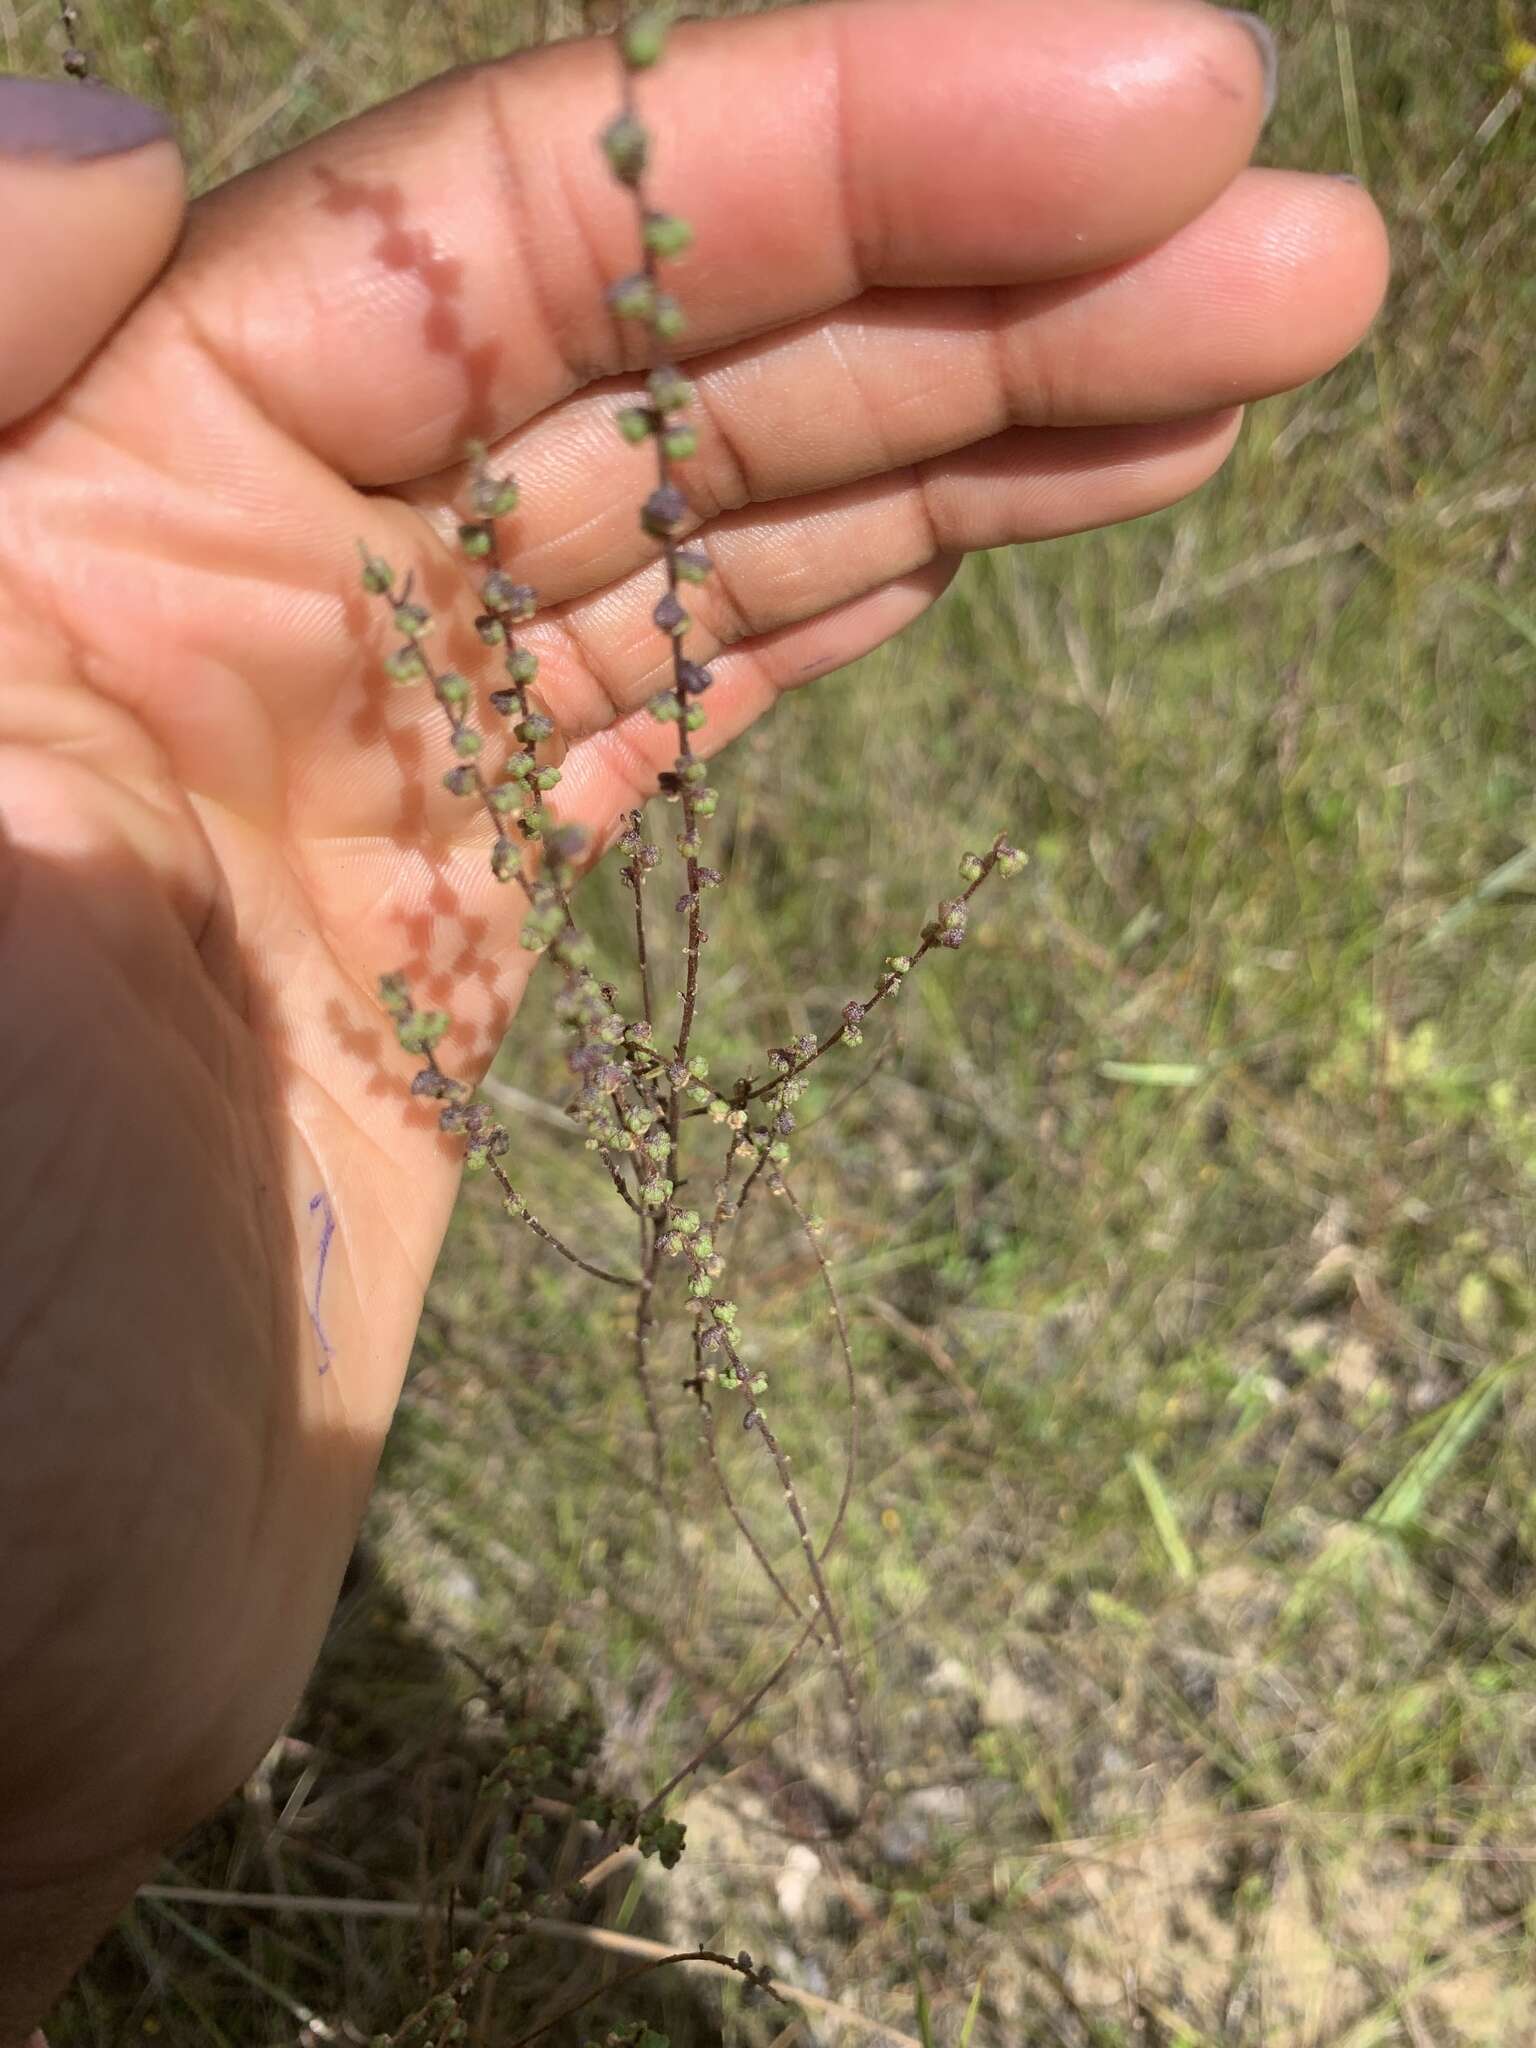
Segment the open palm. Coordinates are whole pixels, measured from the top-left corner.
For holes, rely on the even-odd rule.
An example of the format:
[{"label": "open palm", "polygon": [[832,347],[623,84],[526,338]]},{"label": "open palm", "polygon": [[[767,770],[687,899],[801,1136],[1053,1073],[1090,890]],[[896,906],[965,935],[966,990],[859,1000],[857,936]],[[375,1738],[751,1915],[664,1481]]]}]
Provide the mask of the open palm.
[{"label": "open palm", "polygon": [[[515,566],[547,607],[529,635],[566,752],[559,802],[602,842],[668,758],[666,734],[635,711],[660,681],[655,550],[636,522],[646,463],[611,428],[627,365],[601,286],[631,267],[633,222],[592,144],[616,94],[610,54],[579,43],[441,80],[202,200],[161,279],[65,391],[0,437],[0,1175],[6,1279],[1,1327],[0,1894],[76,1885],[102,1909],[156,1847],[212,1805],[270,1741],[308,1672],[354,1534],[457,1182],[456,1151],[412,1105],[372,991],[393,967],[459,1019],[443,1059],[473,1079],[497,1044],[529,968],[516,940],[522,896],[490,878],[482,818],[444,792],[441,714],[382,675],[383,621],[358,586],[356,540],[417,575],[448,662],[489,679],[452,533],[461,454],[478,434],[522,483]],[[694,608],[718,676],[703,741],[719,746],[789,689],[874,647],[936,599],[965,551],[1136,516],[1195,488],[1230,449],[1242,401],[1313,376],[1355,343],[1379,302],[1386,260],[1375,211],[1350,183],[1245,169],[1264,111],[1258,50],[1240,22],[1188,0],[859,0],[682,32],[647,92],[658,196],[694,221],[696,248],[676,266],[702,445],[682,476],[718,571]]]}]

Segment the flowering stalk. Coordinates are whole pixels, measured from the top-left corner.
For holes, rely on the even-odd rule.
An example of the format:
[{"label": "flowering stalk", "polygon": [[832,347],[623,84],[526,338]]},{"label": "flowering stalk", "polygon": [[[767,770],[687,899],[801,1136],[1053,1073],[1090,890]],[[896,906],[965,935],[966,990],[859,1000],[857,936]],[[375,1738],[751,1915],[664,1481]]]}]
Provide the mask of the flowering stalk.
[{"label": "flowering stalk", "polygon": [[[657,779],[660,795],[679,806],[683,977],[674,1027],[661,1014],[647,923],[647,885],[662,861],[637,809],[623,821],[621,881],[632,899],[638,1015],[627,1015],[617,988],[598,977],[571,903],[585,835],[558,821],[547,801],[561,774],[546,758],[555,722],[534,696],[538,656],[517,637],[538,599],[509,572],[502,525],[518,508],[517,484],[492,470],[484,448],[471,448],[467,507],[457,540],[478,579],[480,640],[500,652],[503,674],[488,701],[508,732],[496,741],[473,720],[470,680],[434,665],[425,647],[433,622],[387,563],[363,549],[364,587],[387,603],[402,641],[385,665],[400,684],[427,683],[443,712],[455,761],[443,778],[451,793],[478,804],[492,826],[491,872],[527,897],[521,944],[547,953],[562,975],[555,1006],[575,1090],[567,1108],[638,1230],[638,1274],[619,1273],[575,1253],[534,1215],[504,1167],[512,1137],[467,1085],[442,1069],[435,1050],[451,1026],[446,1011],[418,1011],[402,976],[385,976],[379,991],[403,1047],[421,1060],[412,1093],[439,1103],[440,1128],[464,1138],[466,1167],[491,1172],[507,1210],[588,1275],[633,1292],[632,1367],[649,1428],[656,1493],[676,1533],[652,1354],[676,1272],[691,1316],[692,1375],[681,1383],[697,1400],[706,1461],[726,1510],[799,1635],[780,1666],[737,1717],[643,1809],[611,1803],[598,1818],[613,1833],[675,1862],[683,1830],[660,1817],[660,1801],[752,1710],[808,1643],[819,1643],[836,1667],[866,1786],[875,1778],[848,1651],[824,1567],[845,1526],[857,1464],[859,1424],[852,1342],[817,1219],[802,1206],[788,1179],[796,1111],[812,1066],[838,1046],[858,1047],[871,1012],[895,997],[924,958],[964,944],[972,900],[991,877],[1017,874],[1026,860],[1003,836],[960,862],[961,893],[941,901],[910,954],[889,956],[867,999],[846,1003],[835,1027],[768,1049],[767,1071],[717,1085],[697,1050],[705,891],[723,880],[704,860],[704,830],[719,801],[696,749],[712,675],[685,650],[692,622],[683,594],[710,577],[708,553],[682,540],[693,516],[678,477],[698,444],[687,416],[696,394],[672,359],[685,322],[663,270],[693,242],[687,222],[655,208],[649,180],[652,142],[639,110],[637,81],[662,59],[666,27],[650,8],[619,29],[620,105],[599,139],[612,174],[633,207],[640,266],[608,289],[609,308],[644,332],[643,389],[615,420],[626,444],[652,450],[655,480],[639,509],[640,527],[658,546],[663,588],[651,614],[669,649],[670,680],[647,707],[654,720],[677,727],[676,755]],[[769,1375],[748,1360],[738,1303],[725,1290],[740,1219],[758,1189],[789,1208],[814,1256],[833,1325],[850,1421],[842,1486],[829,1529],[818,1542],[793,1481],[790,1455],[768,1416]],[[730,1485],[712,1398],[717,1390],[739,1397],[742,1428],[774,1466],[800,1560],[796,1573],[776,1565]],[[452,1985],[412,2021],[454,2039],[465,1987],[490,1964],[478,1949],[466,1952]],[[688,1140],[716,1141],[696,1120],[724,1126],[724,1158],[689,1173]]]}]

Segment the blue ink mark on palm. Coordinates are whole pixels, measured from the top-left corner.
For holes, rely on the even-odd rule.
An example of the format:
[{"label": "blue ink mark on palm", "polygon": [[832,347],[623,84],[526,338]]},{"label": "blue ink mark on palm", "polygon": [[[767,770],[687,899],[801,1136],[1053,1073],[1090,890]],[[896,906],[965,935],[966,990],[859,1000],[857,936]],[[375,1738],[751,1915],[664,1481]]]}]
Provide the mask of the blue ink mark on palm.
[{"label": "blue ink mark on palm", "polygon": [[322,1190],[312,1197],[309,1204],[309,1213],[322,1212],[322,1226],[312,1301],[307,1304],[308,1312],[323,1352],[319,1372],[323,1375],[329,1368],[334,1353],[321,1322],[320,1303],[329,1251],[335,1229],[335,1219],[327,1194]]}]

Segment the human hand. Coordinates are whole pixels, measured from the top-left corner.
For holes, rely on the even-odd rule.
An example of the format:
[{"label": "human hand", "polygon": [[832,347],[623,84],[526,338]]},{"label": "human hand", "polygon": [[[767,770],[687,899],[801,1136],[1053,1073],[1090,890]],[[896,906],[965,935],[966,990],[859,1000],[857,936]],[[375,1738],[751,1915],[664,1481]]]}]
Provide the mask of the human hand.
[{"label": "human hand", "polygon": [[[355,1532],[458,1179],[456,1149],[402,1098],[409,1069],[376,1014],[376,975],[396,966],[461,1020],[443,1061],[476,1079],[521,995],[520,895],[491,880],[479,819],[442,791],[439,713],[383,679],[378,620],[357,586],[356,539],[416,574],[460,668],[475,662],[471,593],[451,544],[459,458],[474,433],[523,484],[515,566],[549,607],[527,636],[567,747],[561,803],[601,844],[671,753],[641,708],[661,678],[649,616],[658,576],[635,516],[645,465],[610,425],[628,380],[600,286],[631,267],[632,219],[593,145],[615,97],[611,54],[579,43],[438,81],[200,201],[176,259],[92,361],[43,406],[49,300],[19,305],[1,379],[0,599],[0,975],[13,998],[0,1028],[6,1322],[0,1326],[0,1553],[0,1983],[0,2043],[30,2023],[163,1842],[201,1816],[260,1755],[304,1683]],[[1259,49],[1240,21],[1182,0],[861,0],[679,31],[644,100],[657,143],[654,189],[698,230],[673,276],[692,323],[684,360],[700,391],[701,451],[682,476],[719,572],[695,599],[697,658],[722,644],[703,742],[718,746],[791,687],[868,651],[938,597],[965,551],[1137,516],[1199,485],[1230,449],[1242,401],[1316,375],[1358,340],[1384,287],[1384,237],[1369,199],[1350,183],[1245,169],[1265,110]],[[133,288],[131,263],[85,316],[86,348]],[[129,243],[81,220],[79,271]],[[172,178],[140,210],[165,245],[176,212]],[[134,261],[140,281],[158,260],[147,228]]]}]

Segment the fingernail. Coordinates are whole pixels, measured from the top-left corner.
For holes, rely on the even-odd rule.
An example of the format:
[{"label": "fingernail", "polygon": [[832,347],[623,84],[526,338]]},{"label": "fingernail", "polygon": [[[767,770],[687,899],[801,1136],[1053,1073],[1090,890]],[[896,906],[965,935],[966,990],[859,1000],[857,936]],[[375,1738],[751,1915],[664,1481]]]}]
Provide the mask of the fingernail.
[{"label": "fingernail", "polygon": [[7,76],[0,78],[0,157],[48,157],[68,161],[84,161],[124,153],[171,135],[169,123],[158,110],[134,98],[96,84]]},{"label": "fingernail", "polygon": [[1258,14],[1248,10],[1223,9],[1250,33],[1259,51],[1263,74],[1264,106],[1264,117],[1267,122],[1275,106],[1278,92],[1279,52],[1274,32]]}]

